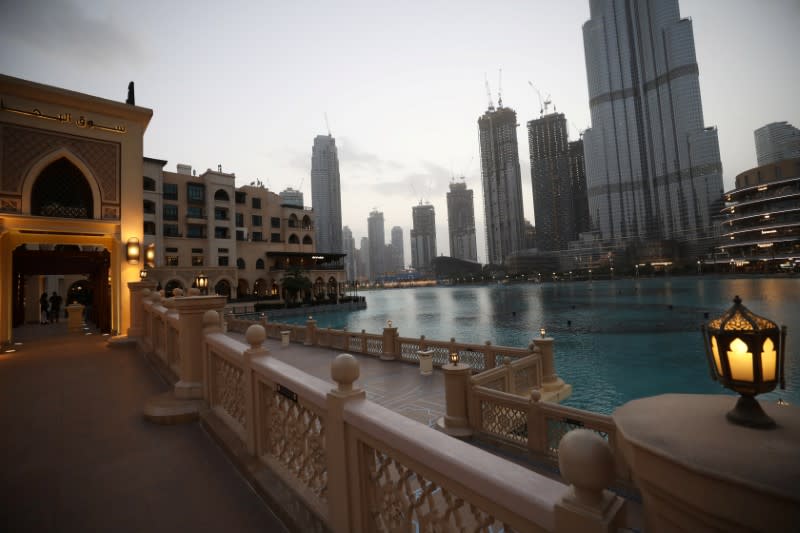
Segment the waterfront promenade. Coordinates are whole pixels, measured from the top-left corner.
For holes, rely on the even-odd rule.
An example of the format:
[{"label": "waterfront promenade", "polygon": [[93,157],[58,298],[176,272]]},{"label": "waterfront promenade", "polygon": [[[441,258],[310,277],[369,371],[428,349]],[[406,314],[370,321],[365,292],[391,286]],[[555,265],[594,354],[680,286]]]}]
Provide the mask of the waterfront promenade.
[{"label": "waterfront promenade", "polygon": [[222,451],[198,423],[164,427],[144,421],[141,410],[148,397],[169,389],[134,346],[110,348],[102,335],[67,334],[66,322],[46,326],[32,325],[14,329],[16,353],[0,353],[0,467],[2,474],[0,526],[4,531],[147,531],[151,532],[200,531],[285,531],[282,525],[239,474]]}]

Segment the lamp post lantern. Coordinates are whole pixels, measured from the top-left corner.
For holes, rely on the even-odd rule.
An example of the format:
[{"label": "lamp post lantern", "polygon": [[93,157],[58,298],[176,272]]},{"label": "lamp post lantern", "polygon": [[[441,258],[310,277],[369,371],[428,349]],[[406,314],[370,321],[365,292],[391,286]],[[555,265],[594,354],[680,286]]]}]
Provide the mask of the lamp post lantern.
[{"label": "lamp post lantern", "polygon": [[775,323],[748,310],[738,295],[733,299],[734,305],[721,316],[702,326],[707,358],[712,379],[718,381],[725,387],[738,392],[740,396],[734,408],[726,416],[731,423],[757,428],[775,428],[775,423],[762,409],[755,396],[772,390],[779,385],[781,389],[785,389],[784,365],[786,326],[780,327]]}]

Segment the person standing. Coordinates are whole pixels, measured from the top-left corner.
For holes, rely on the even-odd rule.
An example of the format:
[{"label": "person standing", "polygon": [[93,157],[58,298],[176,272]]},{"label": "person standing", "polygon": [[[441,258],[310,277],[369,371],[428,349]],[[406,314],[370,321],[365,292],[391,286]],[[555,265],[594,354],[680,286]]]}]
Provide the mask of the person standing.
[{"label": "person standing", "polygon": [[53,291],[52,295],[49,300],[50,304],[50,317],[51,324],[54,320],[57,324],[59,321],[59,317],[62,298],[58,295],[56,291]]},{"label": "person standing", "polygon": [[41,294],[40,300],[40,324],[48,324],[48,297],[46,291]]}]

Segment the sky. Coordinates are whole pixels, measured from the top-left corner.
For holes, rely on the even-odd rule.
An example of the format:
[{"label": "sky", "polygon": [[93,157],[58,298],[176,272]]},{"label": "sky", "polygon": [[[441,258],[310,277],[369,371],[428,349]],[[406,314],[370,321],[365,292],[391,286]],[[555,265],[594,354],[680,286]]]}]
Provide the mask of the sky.
[{"label": "sky", "polygon": [[[311,203],[310,165],[313,137],[331,132],[339,149],[343,221],[353,232],[357,245],[367,233],[367,218],[373,207],[384,213],[387,243],[393,226],[404,228],[406,264],[410,263],[411,207],[422,201],[435,205],[438,253],[448,255],[446,195],[451,179],[463,177],[474,191],[479,260],[486,261],[477,118],[488,108],[487,78],[495,104],[501,89],[504,106],[516,109],[525,218],[534,221],[526,122],[539,116],[540,101],[530,82],[568,119],[571,139],[591,125],[581,25],[589,19],[588,0],[484,1],[286,1],[0,0],[0,73],[124,102],[129,81],[135,81],[136,104],[155,111],[144,139],[145,156],[168,160],[166,170],[174,171],[177,163],[188,163],[200,172],[218,165],[237,176],[237,186],[259,179],[275,193],[291,186],[304,192],[306,205]],[[800,128],[800,70],[796,59],[800,44],[800,0],[680,0],[681,16],[693,19],[705,125],[718,127],[725,190],[732,189],[735,175],[756,165],[753,130],[770,122],[787,121]]]}]

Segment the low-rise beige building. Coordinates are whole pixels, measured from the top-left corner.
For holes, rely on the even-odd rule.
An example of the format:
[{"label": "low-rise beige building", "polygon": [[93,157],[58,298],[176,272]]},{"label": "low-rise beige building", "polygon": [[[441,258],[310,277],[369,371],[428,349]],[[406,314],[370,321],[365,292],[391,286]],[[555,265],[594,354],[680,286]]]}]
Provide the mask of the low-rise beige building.
[{"label": "low-rise beige building", "polygon": [[167,161],[145,158],[143,183],[144,243],[151,279],[157,280],[168,293],[178,287],[189,288],[200,273],[208,277],[209,292],[236,298],[258,297],[279,300],[287,298],[282,288],[284,274],[294,269],[302,270],[313,283],[313,289],[298,295],[301,299],[336,300],[346,280],[340,254],[317,254],[314,240],[314,214],[311,208],[290,203],[258,182],[237,188],[234,173],[209,169],[199,174],[188,165],[178,164],[176,172],[164,170]]}]

